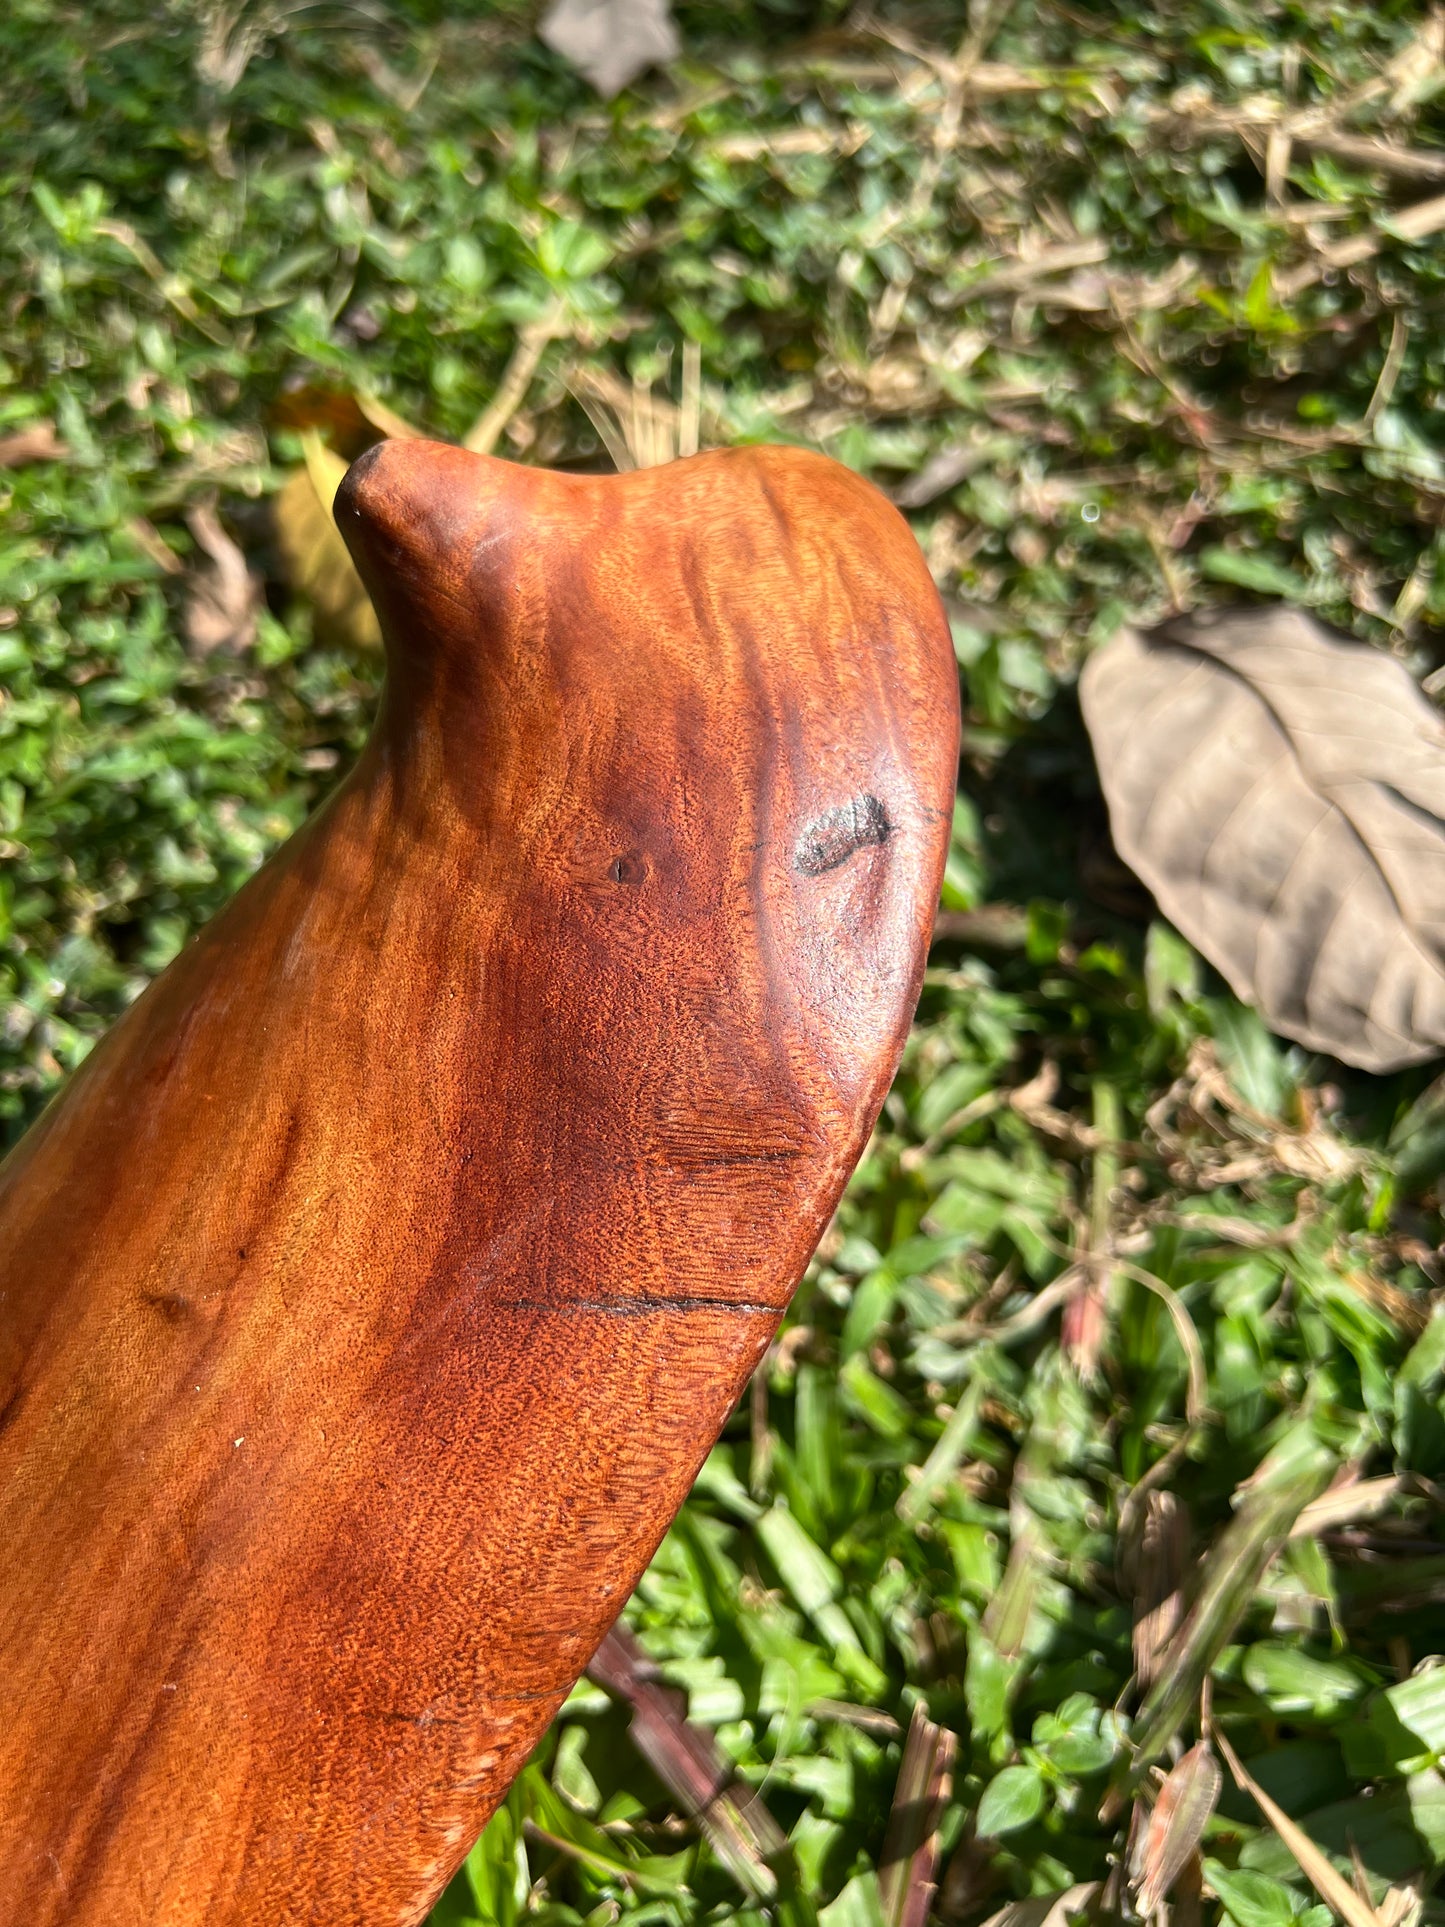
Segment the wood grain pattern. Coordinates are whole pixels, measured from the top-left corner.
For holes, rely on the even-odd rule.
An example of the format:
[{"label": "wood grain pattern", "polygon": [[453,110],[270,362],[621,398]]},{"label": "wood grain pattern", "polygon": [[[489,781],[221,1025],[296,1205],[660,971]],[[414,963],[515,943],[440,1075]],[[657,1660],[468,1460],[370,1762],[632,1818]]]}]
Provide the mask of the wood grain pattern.
[{"label": "wood grain pattern", "polygon": [[388,685],[374,734],[350,778],[116,1026],[0,1172],[0,1647],[8,1701],[0,1738],[0,1920],[7,1927],[326,1927],[421,1920],[628,1595],[760,1355],[861,1150],[893,1073],[915,1000],[946,843],[957,753],[956,672],[939,602],[906,524],[870,487],[822,457],[776,449],[720,452],[618,479],[564,477],[416,441],[386,444],[355,465],[336,507],[388,635]]}]

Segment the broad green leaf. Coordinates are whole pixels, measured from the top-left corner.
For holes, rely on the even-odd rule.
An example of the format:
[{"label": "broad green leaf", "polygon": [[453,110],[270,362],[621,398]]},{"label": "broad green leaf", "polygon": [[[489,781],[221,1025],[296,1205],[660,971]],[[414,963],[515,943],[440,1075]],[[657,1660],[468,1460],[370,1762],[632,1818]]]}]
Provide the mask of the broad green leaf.
[{"label": "broad green leaf", "polygon": [[1245,1869],[1230,1871],[1211,1858],[1204,1861],[1205,1878],[1223,1903],[1227,1917],[1241,1927],[1291,1927],[1294,1922],[1304,1920],[1308,1927],[1317,1927],[1310,1914],[1323,1914],[1323,1927],[1330,1917],[1325,1909],[1310,1909],[1299,1894],[1279,1881],[1258,1872]]},{"label": "broad green leaf", "polygon": [[986,1786],[980,1798],[976,1815],[976,1829],[981,1838],[1007,1834],[1031,1823],[1042,1812],[1045,1796],[1044,1781],[1037,1768],[1026,1763],[1003,1768]]},{"label": "broad green leaf", "polygon": [[818,1912],[819,1927],[885,1927],[876,1874],[870,1869],[853,1877],[831,1903]]},{"label": "broad green leaf", "polygon": [[1347,1665],[1316,1659],[1294,1647],[1272,1642],[1262,1642],[1251,1646],[1245,1657],[1242,1674],[1247,1685],[1279,1713],[1308,1713],[1317,1718],[1330,1718],[1366,1693],[1366,1682]]},{"label": "broad green leaf", "polygon": [[1423,1391],[1435,1389],[1445,1371],[1445,1306],[1436,1304],[1425,1330],[1410,1349],[1397,1374],[1401,1381]]},{"label": "broad green leaf", "polygon": [[1119,1733],[1113,1716],[1105,1717],[1099,1705],[1086,1694],[1073,1694],[1060,1705],[1057,1713],[1044,1715],[1035,1721],[1031,1738],[1033,1746],[1062,1774],[1085,1776],[1101,1771],[1111,1763],[1119,1745]]},{"label": "broad green leaf", "polygon": [[991,1076],[987,1066],[966,1062],[957,1062],[947,1067],[924,1088],[914,1107],[918,1128],[926,1136],[931,1136],[991,1084]]},{"label": "broad green leaf", "polygon": [[839,1384],[844,1404],[884,1439],[901,1440],[907,1437],[913,1425],[912,1409],[907,1399],[869,1369],[859,1356],[847,1357],[839,1375]]},{"label": "broad green leaf", "polygon": [[1340,1728],[1340,1742],[1348,1770],[1361,1778],[1403,1777],[1434,1763],[1438,1752],[1401,1713],[1392,1689],[1371,1698],[1361,1716]]},{"label": "broad green leaf", "polygon": [[969,1715],[976,1738],[987,1741],[999,1735],[1006,1729],[1009,1696],[1019,1671],[1018,1662],[1004,1657],[981,1630],[969,1630],[964,1687]]}]

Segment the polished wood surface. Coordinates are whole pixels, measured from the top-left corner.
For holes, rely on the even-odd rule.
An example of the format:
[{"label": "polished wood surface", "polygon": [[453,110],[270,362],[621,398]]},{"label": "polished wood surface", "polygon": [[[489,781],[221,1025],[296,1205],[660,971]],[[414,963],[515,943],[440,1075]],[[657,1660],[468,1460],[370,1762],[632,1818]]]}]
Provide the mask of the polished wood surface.
[{"label": "polished wood surface", "polygon": [[0,1922],[5,1927],[323,1927],[420,1921],[628,1596],[774,1329],[887,1093],[916,997],[947,838],[957,753],[956,671],[939,601],[907,526],[871,487],[824,458],[784,449],[730,450],[619,478],[557,476],[423,442],[389,442],[355,464],[335,510],[387,633],[388,685],[374,734],[350,778],[119,1022],[0,1172]]}]

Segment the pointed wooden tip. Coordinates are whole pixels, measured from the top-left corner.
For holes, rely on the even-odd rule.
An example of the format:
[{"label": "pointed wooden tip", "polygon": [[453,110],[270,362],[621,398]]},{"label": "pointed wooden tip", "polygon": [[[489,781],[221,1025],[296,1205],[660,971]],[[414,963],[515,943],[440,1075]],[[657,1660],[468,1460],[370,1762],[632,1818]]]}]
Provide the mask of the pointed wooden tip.
[{"label": "pointed wooden tip", "polygon": [[496,499],[524,484],[529,471],[451,445],[416,439],[381,441],[359,457],[349,469],[335,496],[335,521],[373,595],[392,575],[431,576],[446,557],[469,545]]}]

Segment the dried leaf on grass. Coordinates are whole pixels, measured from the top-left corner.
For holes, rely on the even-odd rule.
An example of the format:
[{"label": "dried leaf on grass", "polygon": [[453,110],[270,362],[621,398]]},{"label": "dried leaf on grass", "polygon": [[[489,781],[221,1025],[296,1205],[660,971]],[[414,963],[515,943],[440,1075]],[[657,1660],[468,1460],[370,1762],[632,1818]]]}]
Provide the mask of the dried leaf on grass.
[{"label": "dried leaf on grass", "polygon": [[270,417],[275,426],[302,431],[313,429],[323,433],[331,447],[348,459],[354,459],[380,437],[395,439],[420,439],[421,432],[374,395],[318,383],[307,383],[283,391],[271,407]]},{"label": "dried leaf on grass", "polygon": [[1236,1514],[1215,1541],[1201,1565],[1196,1596],[1179,1629],[1158,1660],[1158,1675],[1140,1710],[1133,1732],[1136,1770],[1158,1757],[1197,1701],[1204,1680],[1250,1604],[1262,1576],[1305,1505],[1318,1496],[1336,1465],[1331,1452],[1305,1433],[1288,1434],[1240,1494]]},{"label": "dried leaf on grass", "polygon": [[463,438],[462,446],[475,453],[490,454],[510,421],[525,400],[528,389],[549,343],[567,332],[566,304],[559,298],[554,299],[543,312],[519,329],[517,344],[490,403]]},{"label": "dried leaf on grass", "polygon": [[914,1707],[878,1869],[880,1898],[886,1927],[925,1927],[937,1885],[940,1850],[939,1829],[952,1792],[952,1776],[957,1747],[956,1735],[930,1720],[921,1700]]},{"label": "dried leaf on grass", "polygon": [[252,573],[240,548],[223,528],[212,506],[198,505],[188,512],[185,520],[198,547],[207,558],[207,565],[191,574],[183,615],[184,631],[193,654],[204,657],[219,650],[240,654],[254,642],[263,593],[260,579]]},{"label": "dried leaf on grass", "polygon": [[1321,1533],[1377,1517],[1386,1512],[1405,1488],[1405,1481],[1396,1474],[1367,1480],[1355,1479],[1331,1489],[1303,1509],[1291,1531],[1290,1538],[1315,1538]]},{"label": "dried leaf on grass", "polygon": [[604,98],[611,98],[649,67],[673,61],[682,50],[667,0],[556,0],[537,31],[546,44],[578,68]]},{"label": "dried leaf on grass", "polygon": [[27,425],[0,437],[0,468],[14,469],[34,462],[63,459],[70,454],[69,446],[59,438],[54,422],[47,418]]},{"label": "dried leaf on grass", "polygon": [[136,513],[126,523],[127,532],[145,557],[166,575],[173,576],[184,573],[184,564],[178,556],[147,517]]},{"label": "dried leaf on grass", "polygon": [[711,1733],[686,1718],[684,1696],[657,1679],[655,1667],[625,1628],[617,1626],[607,1635],[587,1670],[589,1678],[631,1709],[630,1738],[689,1818],[695,1818],[718,1857],[746,1892],[759,1900],[774,1897],[779,1885],[771,1863],[786,1852],[786,1839],[758,1794],[738,1783]]},{"label": "dried leaf on grass", "polygon": [[1206,1826],[1218,1802],[1222,1786],[1222,1772],[1207,1739],[1202,1740],[1181,1757],[1161,1786],[1144,1838],[1137,1881],[1137,1904],[1140,1915],[1147,1919],[1167,1897],[1180,1874],[1198,1849]]},{"label": "dried leaf on grass", "polygon": [[1166,914],[1276,1030],[1366,1069],[1385,1072],[1445,1051],[1445,725],[1401,665],[1380,651],[1335,637],[1299,610],[1232,610],[1171,621],[1147,636],[1126,630],[1090,660],[1081,679],[1081,697],[1119,851],[1153,891]]},{"label": "dried leaf on grass", "polygon": [[699,345],[690,341],[683,346],[682,398],[678,405],[654,394],[650,384],[634,380],[629,386],[605,367],[579,366],[563,377],[566,384],[592,423],[619,472],[660,465],[696,453],[701,443],[702,400]]},{"label": "dried leaf on grass", "polygon": [[324,443],[314,429],[303,432],[304,465],[291,476],[276,499],[274,513],[277,540],[289,585],[311,603],[317,635],[327,642],[366,651],[381,649],[380,627],[366,592],[332,516],[332,503],[349,464]]},{"label": "dried leaf on grass", "polygon": [[1092,1903],[1100,1884],[1096,1881],[1077,1884],[1066,1889],[1012,1901],[985,1920],[984,1927],[1065,1927],[1073,1917],[1084,1912]]},{"label": "dried leaf on grass", "polygon": [[1216,1728],[1214,1738],[1238,1786],[1252,1797],[1265,1817],[1327,1906],[1351,1927],[1382,1927],[1381,1919],[1367,1898],[1361,1896],[1304,1830],[1267,1793],[1242,1765],[1225,1735]]},{"label": "dried leaf on grass", "polygon": [[947,494],[989,458],[989,443],[972,443],[960,441],[946,444],[917,471],[892,491],[891,498],[898,507],[908,510],[922,509]]},{"label": "dried leaf on grass", "polygon": [[1128,1546],[1122,1577],[1134,1600],[1133,1652],[1136,1672],[1141,1687],[1147,1690],[1158,1676],[1162,1658],[1178,1626],[1183,1610],[1182,1591],[1189,1551],[1190,1521],[1187,1509],[1170,1490],[1149,1491],[1136,1514],[1138,1525],[1133,1544]]}]

